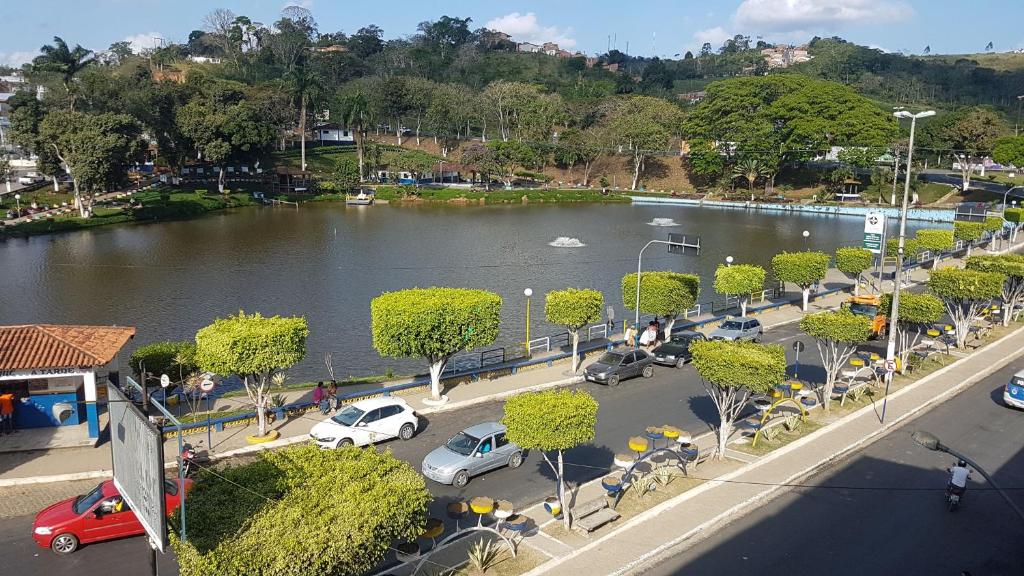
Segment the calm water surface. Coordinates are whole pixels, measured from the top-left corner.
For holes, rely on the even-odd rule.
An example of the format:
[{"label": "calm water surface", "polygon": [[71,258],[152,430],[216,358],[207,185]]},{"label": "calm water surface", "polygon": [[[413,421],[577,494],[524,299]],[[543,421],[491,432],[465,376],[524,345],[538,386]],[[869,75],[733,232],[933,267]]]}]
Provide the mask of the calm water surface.
[{"label": "calm water surface", "polygon": [[[313,202],[296,209],[260,207],[225,212],[190,221],[111,227],[58,235],[0,241],[0,324],[51,323],[136,325],[138,333],[130,347],[164,339],[188,339],[215,318],[240,311],[306,316],[311,327],[307,359],[291,371],[293,378],[324,378],[323,353],[332,351],[337,375],[425,371],[421,362],[382,358],[370,347],[369,302],[381,292],[419,286],[475,287],[495,291],[504,298],[502,332],[496,345],[523,340],[526,286],[533,289],[533,337],[556,330],[543,322],[543,293],[569,286],[599,288],[622,320],[621,277],[636,268],[637,251],[650,239],[665,239],[668,232],[700,234],[704,248],[700,257],[668,255],[662,246],[651,246],[644,255],[644,269],[667,269],[700,274],[705,281],[701,300],[715,298],[710,286],[714,268],[730,254],[740,263],[749,262],[769,266],[771,256],[784,249],[803,250],[802,230],[810,231],[809,248],[828,251],[861,242],[863,218],[838,216],[777,214],[712,208],[614,205],[352,207]],[[578,238],[585,247],[557,248],[547,244],[559,236]],[[660,227],[648,225],[655,218],[672,218],[679,226]]]}]

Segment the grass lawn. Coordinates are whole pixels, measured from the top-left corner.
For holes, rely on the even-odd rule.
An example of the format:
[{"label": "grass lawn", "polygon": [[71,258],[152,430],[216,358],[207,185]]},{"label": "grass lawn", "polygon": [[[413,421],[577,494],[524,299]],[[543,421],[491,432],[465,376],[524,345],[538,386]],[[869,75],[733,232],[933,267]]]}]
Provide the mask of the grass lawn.
[{"label": "grass lawn", "polygon": [[181,219],[194,217],[211,211],[254,204],[250,191],[240,188],[236,188],[226,195],[210,194],[204,191],[160,187],[134,194],[133,198],[141,204],[141,208],[127,209],[123,200],[118,200],[118,207],[110,203],[99,204],[94,207],[92,218],[82,219],[76,213],[64,214],[41,220],[36,220],[5,227],[0,231],[1,235],[32,235],[74,230],[127,222],[142,222]]},{"label": "grass lawn", "polygon": [[[918,201],[923,205],[933,204],[954,190],[953,186],[937,183],[920,183],[917,189]],[[898,187],[898,193],[902,195],[902,187]],[[951,201],[958,195],[953,195],[947,202]]]}]

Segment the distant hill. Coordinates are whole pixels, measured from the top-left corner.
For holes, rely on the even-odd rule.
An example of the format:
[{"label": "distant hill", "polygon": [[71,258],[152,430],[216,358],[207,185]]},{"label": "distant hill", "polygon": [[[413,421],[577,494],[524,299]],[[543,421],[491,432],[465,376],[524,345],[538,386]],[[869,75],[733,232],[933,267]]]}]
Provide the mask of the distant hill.
[{"label": "distant hill", "polygon": [[927,62],[938,62],[949,65],[955,65],[960,61],[973,62],[978,66],[999,71],[1016,71],[1024,69],[1024,53],[1013,52],[997,53],[956,54],[942,55],[920,56],[914,57]]},{"label": "distant hill", "polygon": [[984,105],[997,107],[1007,113],[1016,111],[1018,95],[1024,94],[1024,54],[1005,53],[1001,54],[950,55],[928,56],[904,56],[854,44],[838,38],[816,38],[809,43],[812,60],[789,67],[788,72],[805,74],[850,85],[865,95],[889,104],[934,106],[940,109],[951,109],[961,106]]}]

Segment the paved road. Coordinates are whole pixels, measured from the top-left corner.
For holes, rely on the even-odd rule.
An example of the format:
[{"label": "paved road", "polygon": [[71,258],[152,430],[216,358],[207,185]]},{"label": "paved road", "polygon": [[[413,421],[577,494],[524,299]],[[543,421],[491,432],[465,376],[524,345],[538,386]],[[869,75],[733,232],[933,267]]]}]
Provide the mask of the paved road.
[{"label": "paved road", "polygon": [[970,456],[987,470],[1003,488],[1018,487],[1009,494],[1024,508],[1024,412],[1008,409],[1001,404],[1002,385],[1016,371],[1024,369],[1024,359],[1019,358],[1005,368],[951,400],[896,430],[852,457],[804,481],[806,485],[894,487],[931,490],[892,491],[797,488],[644,573],[656,576],[683,574],[688,576],[754,573],[764,576],[818,572],[832,576],[899,575],[1020,575],[1024,566],[1024,524],[976,473],[961,508],[954,513],[947,512],[942,491],[946,481],[944,469],[953,463],[950,456],[925,450],[913,442],[908,433],[919,428],[931,431],[952,447]]},{"label": "paved road", "polygon": [[[959,187],[963,182],[962,177],[959,172],[930,171],[930,170],[919,173],[918,178],[924,182],[930,182],[953,185]],[[994,193],[1003,194],[1007,189],[1006,185],[996,182],[989,181],[974,175],[971,179],[970,189],[975,190],[982,190]],[[1009,198],[1024,198],[1024,188],[1018,187],[1009,194]]]},{"label": "paved road", "polygon": [[[673,424],[698,434],[710,429],[708,422],[716,420],[716,413],[693,368],[688,366],[681,369],[657,367],[653,378],[628,380],[613,388],[587,383],[578,387],[591,391],[600,404],[595,443],[566,453],[567,477],[570,482],[582,482],[602,476],[610,468],[614,453],[623,451],[628,438],[650,425]],[[46,574],[50,576],[114,576],[121,573],[106,569],[108,562],[134,567],[133,575],[146,566],[145,544],[141,538],[132,538],[117,542],[86,546],[68,558],[55,557],[50,551],[38,549],[29,536],[31,515],[0,520],[0,549],[12,574]],[[444,519],[445,506],[450,502],[483,495],[510,500],[518,506],[530,505],[554,493],[553,476],[539,455],[534,454],[518,469],[500,469],[472,479],[467,487],[458,489],[426,480],[435,500],[431,506],[431,514]],[[392,441],[381,445],[418,469],[425,455],[463,428],[476,423],[502,418],[503,402],[493,402],[430,416],[418,435],[409,442]],[[803,338],[809,347],[801,359],[801,378],[815,378],[821,368],[812,344],[799,330],[798,324],[794,323],[766,331],[765,341],[784,343],[792,361],[792,340]],[[21,497],[38,499],[40,490],[29,487],[21,490],[9,489],[0,490],[0,498]],[[66,486],[68,495],[84,491],[90,482]],[[47,492],[47,502],[38,502],[34,509],[59,498],[56,493]]]}]

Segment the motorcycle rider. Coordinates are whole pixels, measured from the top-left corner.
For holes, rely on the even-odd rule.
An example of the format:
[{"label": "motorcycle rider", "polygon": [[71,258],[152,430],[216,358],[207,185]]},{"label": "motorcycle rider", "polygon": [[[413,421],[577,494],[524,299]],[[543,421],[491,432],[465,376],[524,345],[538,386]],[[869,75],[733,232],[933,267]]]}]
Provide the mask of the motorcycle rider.
[{"label": "motorcycle rider", "polygon": [[966,484],[971,472],[964,460],[958,460],[957,464],[953,467],[949,469],[950,474],[950,478],[947,490],[947,494],[953,494],[962,497],[966,489]]}]

